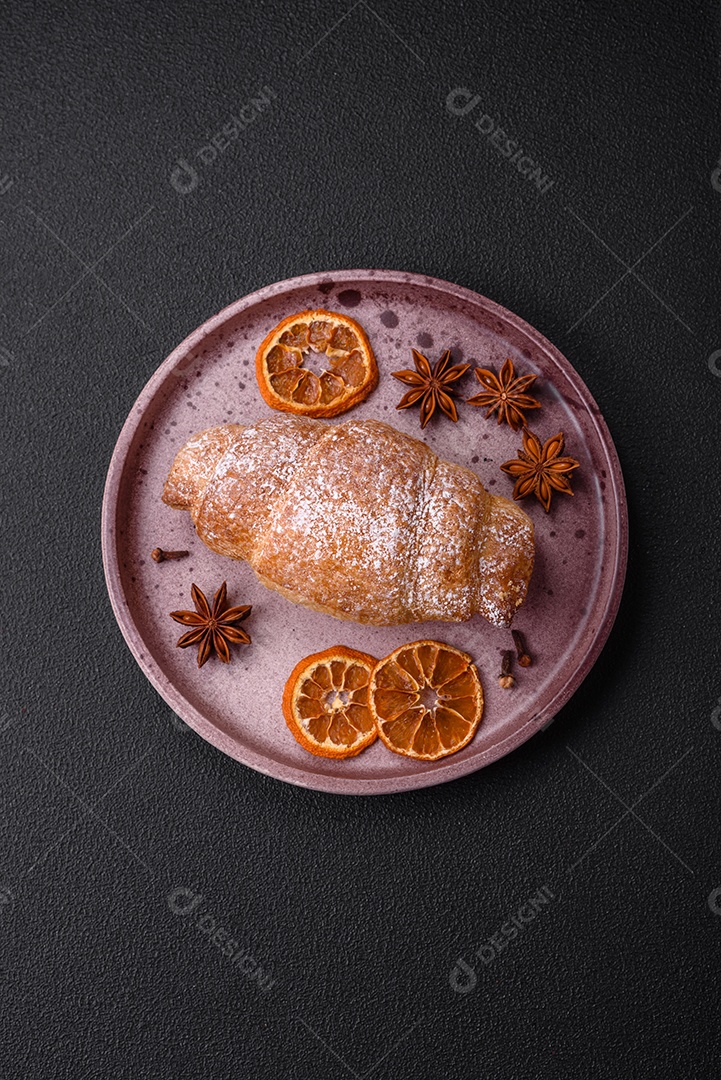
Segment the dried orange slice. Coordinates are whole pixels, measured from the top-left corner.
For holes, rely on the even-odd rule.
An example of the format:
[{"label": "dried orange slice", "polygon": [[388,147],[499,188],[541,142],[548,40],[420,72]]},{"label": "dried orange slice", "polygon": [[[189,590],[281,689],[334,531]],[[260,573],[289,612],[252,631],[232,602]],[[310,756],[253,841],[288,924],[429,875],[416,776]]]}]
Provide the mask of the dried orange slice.
[{"label": "dried orange slice", "polygon": [[355,756],[376,740],[377,732],[368,704],[368,686],[371,673],[377,662],[373,656],[342,646],[337,646],[304,658],[294,668],[286,684],[282,705],[288,727],[300,745],[316,756],[339,759]]},{"label": "dried orange slice", "polygon": [[433,761],[454,753],[466,746],[474,736],[483,713],[483,693],[477,670],[468,655],[446,644],[430,640],[422,640],[399,648],[377,664],[371,675],[369,703],[381,740],[395,753],[422,760]]},{"label": "dried orange slice", "polygon": [[267,336],[258,349],[256,360],[256,374],[260,391],[265,401],[276,410],[315,418],[336,416],[365,399],[378,383],[378,371],[376,361],[365,331],[356,321],[345,315],[317,309],[289,316],[280,322]]}]

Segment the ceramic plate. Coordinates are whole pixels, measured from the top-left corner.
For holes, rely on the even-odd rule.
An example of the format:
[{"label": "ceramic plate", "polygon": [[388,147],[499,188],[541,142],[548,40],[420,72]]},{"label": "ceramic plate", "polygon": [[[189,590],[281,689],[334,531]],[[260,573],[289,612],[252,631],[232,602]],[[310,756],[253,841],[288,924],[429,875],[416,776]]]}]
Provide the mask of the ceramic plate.
[{"label": "ceramic plate", "polygon": [[[574,692],[598,656],[615,618],[624,581],[627,547],[627,515],[622,476],[613,443],[595,401],[568,361],[540,334],[516,316],[476,293],[443,281],[403,272],[361,270],[307,275],[268,286],[232,304],[194,331],[161,365],[142,392],[122,430],[109,468],[103,510],[103,552],[109,595],[122,632],[140,667],[169,705],[196,732],[226,754],[263,773],[305,787],[346,794],[388,793],[437,784],[477,770],[508,753],[546,725]],[[161,502],[162,487],[176,452],[195,431],[226,422],[248,423],[274,414],[258,393],[254,365],[256,348],[273,326],[288,314],[319,307],[349,314],[366,329],[378,360],[381,383],[366,401],[345,416],[377,418],[426,441],[440,457],[475,470],[489,491],[510,496],[513,482],[498,467],[521,447],[521,435],[484,417],[486,410],[461,403],[457,425],[441,415],[420,432],[418,409],[394,409],[405,388],[389,373],[412,366],[411,346],[435,360],[449,347],[455,359],[498,370],[508,356],[522,373],[535,372],[541,409],[529,414],[530,427],[543,439],[564,431],[567,453],[581,462],[573,478],[574,498],[558,494],[548,515],[534,498],[522,504],[535,523],[537,555],[527,601],[514,622],[524,633],[535,664],[517,672],[516,688],[504,691],[497,684],[501,650],[511,647],[510,632],[491,627],[478,616],[463,624],[433,622],[395,627],[365,627],[302,609],[261,586],[248,565],[215,555],[196,538],[189,514],[172,510]],[[477,665],[485,691],[485,714],[474,740],[461,752],[431,764],[394,755],[379,741],[356,758],[334,762],[307,754],[293,739],[281,715],[282,690],[292,667],[306,655],[339,643],[382,657],[401,644],[423,638],[441,639],[471,654]],[[253,645],[235,648],[229,666],[212,659],[199,671],[194,650],[174,646],[182,629],[167,616],[171,610],[191,607],[191,582],[210,595],[226,579],[230,604],[253,604],[253,614],[245,624]],[[189,558],[157,565],[149,554],[154,547],[190,550]],[[481,389],[470,370],[457,386],[465,399]]]}]

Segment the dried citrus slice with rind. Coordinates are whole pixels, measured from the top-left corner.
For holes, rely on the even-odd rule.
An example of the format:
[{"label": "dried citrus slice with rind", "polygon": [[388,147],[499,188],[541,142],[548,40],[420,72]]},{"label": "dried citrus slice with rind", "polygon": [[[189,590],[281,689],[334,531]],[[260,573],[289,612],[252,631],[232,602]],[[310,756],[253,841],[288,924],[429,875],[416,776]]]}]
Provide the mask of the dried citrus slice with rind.
[{"label": "dried citrus slice with rind", "polygon": [[378,662],[375,657],[344,646],[336,646],[304,658],[294,668],[285,686],[282,705],[283,713],[290,731],[301,746],[316,756],[338,759],[355,756],[376,740],[377,728],[367,701],[370,674]]},{"label": "dried citrus slice with rind", "polygon": [[378,663],[371,674],[369,686],[369,706],[381,740],[393,752],[420,760],[434,761],[454,753],[466,746],[475,735],[483,713],[483,691],[477,670],[470,656],[442,642],[423,640],[399,648]]},{"label": "dried citrus slice with rind", "polygon": [[[320,309],[315,309],[288,316],[269,333],[259,347],[256,358],[256,374],[261,396],[275,410],[316,418],[336,416],[365,399],[378,383],[378,369],[371,345],[363,328],[349,316]],[[314,369],[307,367],[310,359]]]}]

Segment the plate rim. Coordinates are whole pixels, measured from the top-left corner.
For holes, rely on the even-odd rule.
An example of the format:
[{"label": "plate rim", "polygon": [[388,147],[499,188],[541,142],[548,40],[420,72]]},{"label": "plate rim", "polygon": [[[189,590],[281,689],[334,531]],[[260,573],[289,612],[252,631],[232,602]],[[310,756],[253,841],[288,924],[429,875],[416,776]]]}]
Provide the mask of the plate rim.
[{"label": "plate rim", "polygon": [[[538,330],[512,312],[474,290],[435,277],[407,271],[358,269],[319,271],[271,283],[228,304],[185,337],[160,364],[136,398],[119,433],[108,466],[101,512],[101,547],[106,585],[117,624],[137,664],[161,697],[192,730],[233,759],[265,775],[307,789],[345,795],[393,794],[438,785],[475,772],[516,749],[549,723],[572,697],[597,661],[615,622],[624,588],[628,556],[628,511],[624,480],[616,447],[603,415],[585,382],[564,355]],[[242,746],[206,718],[183,695],[152,660],[134,620],[122,586],[115,529],[120,485],[127,454],[144,414],[177,361],[229,319],[248,308],[294,289],[316,287],[332,278],[336,284],[370,281],[429,288],[484,309],[534,341],[568,377],[584,404],[607,456],[614,498],[612,503],[618,522],[612,585],[592,642],[574,672],[543,710],[532,715],[520,728],[475,757],[455,762],[452,756],[434,770],[367,780],[312,773]]]}]

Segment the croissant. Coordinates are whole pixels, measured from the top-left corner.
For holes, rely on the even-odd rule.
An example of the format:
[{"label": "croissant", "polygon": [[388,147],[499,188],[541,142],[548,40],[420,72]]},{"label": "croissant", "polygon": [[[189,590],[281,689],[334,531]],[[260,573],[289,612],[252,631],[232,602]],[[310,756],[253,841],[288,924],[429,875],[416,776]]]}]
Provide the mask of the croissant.
[{"label": "croissant", "polygon": [[294,602],[338,618],[379,626],[430,620],[465,621],[478,612],[494,626],[507,627],[526,596],[534,559],[533,522],[511,500],[489,494],[471,470],[440,460],[426,444],[376,420],[353,420],[336,425],[300,417],[280,416],[261,420],[250,426],[229,424],[198,433],[178,452],[165,485],[162,499],[171,507],[189,511],[200,539],[216,553],[249,562],[262,583]]}]

